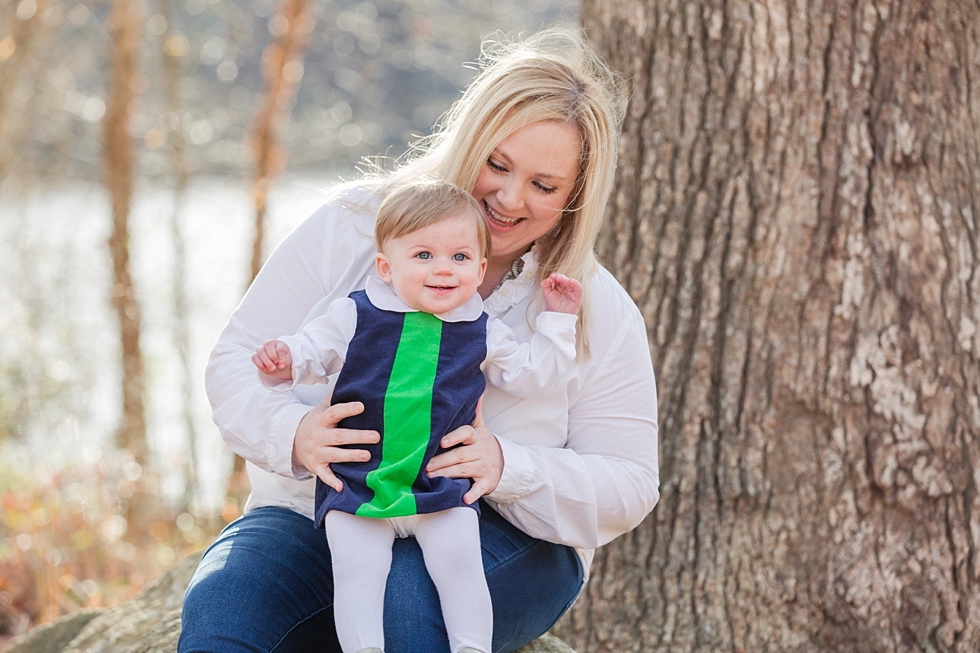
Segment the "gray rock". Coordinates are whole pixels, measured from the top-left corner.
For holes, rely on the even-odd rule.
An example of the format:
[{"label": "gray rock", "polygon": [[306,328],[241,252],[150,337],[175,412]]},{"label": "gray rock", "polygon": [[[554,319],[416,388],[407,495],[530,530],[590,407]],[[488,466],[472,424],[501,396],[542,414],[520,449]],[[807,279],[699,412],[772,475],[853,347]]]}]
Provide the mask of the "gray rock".
[{"label": "gray rock", "polygon": [[[184,558],[158,579],[146,587],[136,598],[112,610],[86,610],[70,614],[54,622],[32,630],[13,641],[4,653],[171,653],[175,651],[180,631],[180,619],[183,594],[201,558],[199,554]],[[545,635],[514,653],[576,653],[573,649],[556,637]]]},{"label": "gray rock", "polygon": [[575,650],[562,640],[549,634],[546,634],[514,652],[515,653],[576,653]]},{"label": "gray rock", "polygon": [[106,611],[97,609],[86,609],[69,614],[55,621],[36,628],[11,642],[5,653],[62,653],[67,646],[88,623]]}]

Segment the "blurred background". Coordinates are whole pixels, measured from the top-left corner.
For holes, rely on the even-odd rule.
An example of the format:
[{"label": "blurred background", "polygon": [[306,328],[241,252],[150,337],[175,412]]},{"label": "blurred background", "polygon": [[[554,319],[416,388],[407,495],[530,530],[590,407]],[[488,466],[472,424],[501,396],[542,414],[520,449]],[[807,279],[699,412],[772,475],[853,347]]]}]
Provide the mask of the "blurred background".
[{"label": "blurred background", "polygon": [[0,642],[81,607],[113,606],[131,597],[178,557],[207,545],[224,524],[238,516],[247,490],[214,426],[203,388],[203,372],[210,347],[263,259],[290,230],[318,206],[326,188],[356,177],[364,156],[397,158],[440,117],[473,77],[484,37],[516,37],[554,24],[577,25],[578,6],[561,0],[0,0],[0,502]]}]

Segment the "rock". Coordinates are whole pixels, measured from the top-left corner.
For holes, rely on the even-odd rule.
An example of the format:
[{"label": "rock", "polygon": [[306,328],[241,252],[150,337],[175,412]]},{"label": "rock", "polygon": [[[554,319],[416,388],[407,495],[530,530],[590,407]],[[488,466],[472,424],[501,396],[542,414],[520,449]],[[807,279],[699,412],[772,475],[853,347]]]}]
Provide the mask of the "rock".
[{"label": "rock", "polygon": [[[181,610],[183,595],[200,559],[198,554],[184,558],[158,579],[146,587],[137,597],[117,608],[109,610],[85,610],[67,615],[56,621],[37,628],[14,640],[3,653],[174,653],[179,638]],[[576,653],[573,649],[556,637],[545,635],[514,653]]]},{"label": "rock", "polygon": [[106,611],[97,609],[86,609],[69,614],[57,620],[34,629],[13,641],[4,653],[62,653],[67,646],[88,623]]},{"label": "rock", "polygon": [[514,652],[515,653],[577,653],[571,647],[562,640],[549,634],[546,634]]}]

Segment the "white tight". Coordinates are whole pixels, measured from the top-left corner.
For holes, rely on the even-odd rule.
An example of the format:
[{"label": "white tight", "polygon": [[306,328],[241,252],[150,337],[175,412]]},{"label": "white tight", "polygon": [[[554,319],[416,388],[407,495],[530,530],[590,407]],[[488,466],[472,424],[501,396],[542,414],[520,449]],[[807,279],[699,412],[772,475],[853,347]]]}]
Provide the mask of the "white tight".
[{"label": "white tight", "polygon": [[383,614],[385,586],[391,563],[391,550],[394,538],[414,535],[422,550],[427,570],[438,591],[451,649],[455,653],[466,647],[489,653],[492,635],[492,608],[482,564],[478,516],[472,508],[459,507],[436,513],[386,519],[360,517],[336,510],[327,512],[325,526],[333,563],[335,620],[339,640],[345,653],[355,653],[365,648],[384,649]]}]

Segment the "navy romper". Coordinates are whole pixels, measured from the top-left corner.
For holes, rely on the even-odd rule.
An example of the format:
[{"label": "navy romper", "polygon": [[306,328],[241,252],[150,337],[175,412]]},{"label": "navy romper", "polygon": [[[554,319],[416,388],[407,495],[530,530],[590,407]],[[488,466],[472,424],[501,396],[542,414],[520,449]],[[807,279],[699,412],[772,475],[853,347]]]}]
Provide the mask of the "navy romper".
[{"label": "navy romper", "polygon": [[[443,436],[459,427],[472,424],[477,404],[485,389],[485,379],[480,367],[486,356],[486,313],[473,321],[445,322],[428,313],[387,311],[374,307],[363,290],[349,294],[357,309],[356,328],[332,396],[332,403],[363,402],[364,412],[340,421],[341,428],[377,430],[381,435],[379,444],[346,446],[370,451],[372,459],[363,463],[331,463],[331,470],[344,484],[344,492],[338,492],[316,479],[315,525],[321,529],[328,510],[339,510],[360,516],[385,518],[431,513],[467,505],[461,499],[471,486],[471,479],[428,478],[423,471],[431,458],[444,450],[438,445]],[[469,507],[479,511],[476,502]]]}]

